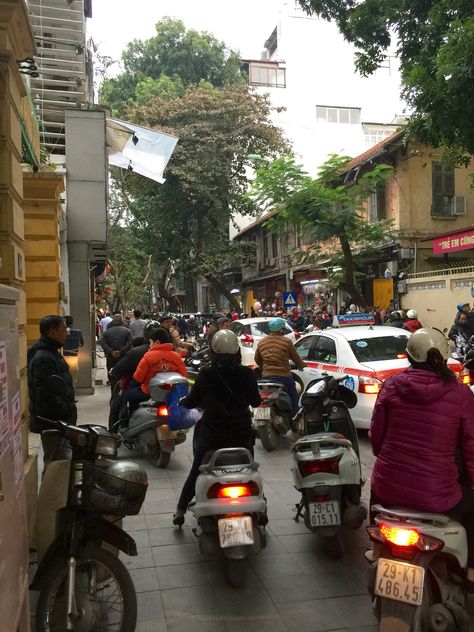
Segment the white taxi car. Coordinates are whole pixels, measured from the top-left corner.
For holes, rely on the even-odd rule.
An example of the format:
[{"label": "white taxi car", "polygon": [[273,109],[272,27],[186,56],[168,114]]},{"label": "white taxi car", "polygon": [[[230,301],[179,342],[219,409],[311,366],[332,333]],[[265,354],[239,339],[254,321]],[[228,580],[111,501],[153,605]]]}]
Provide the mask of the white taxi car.
[{"label": "white taxi car", "polygon": [[[346,376],[343,384],[357,394],[358,402],[355,408],[351,410],[351,416],[357,428],[369,429],[375,401],[384,381],[390,376],[408,367],[409,363],[406,352],[407,343],[410,333],[400,328],[385,326],[375,326],[367,319],[367,324],[355,326],[341,326],[311,333],[301,338],[295,345],[298,353],[305,363],[307,368],[300,370],[294,370],[295,377],[301,381],[303,387],[322,371],[337,376]],[[458,374],[462,369],[462,365],[451,358],[448,362],[451,369]]]},{"label": "white taxi car", "polygon": [[[239,337],[239,341],[242,357],[242,364],[251,368],[255,368],[255,353],[257,346],[261,339],[269,334],[269,322],[272,318],[264,317],[256,317],[252,318],[235,320],[231,327]],[[290,325],[286,322],[285,327],[285,335],[294,343],[300,336],[299,332],[294,331]]]}]

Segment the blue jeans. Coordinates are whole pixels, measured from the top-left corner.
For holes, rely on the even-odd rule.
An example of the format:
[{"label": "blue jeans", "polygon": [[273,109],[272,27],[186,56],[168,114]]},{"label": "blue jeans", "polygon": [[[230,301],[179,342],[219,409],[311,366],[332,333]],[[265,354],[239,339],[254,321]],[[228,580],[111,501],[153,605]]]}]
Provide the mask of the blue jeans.
[{"label": "blue jeans", "polygon": [[293,415],[297,412],[298,408],[299,396],[296,388],[296,384],[295,380],[291,377],[281,376],[267,376],[261,379],[274,382],[282,384],[290,397],[293,411]]}]

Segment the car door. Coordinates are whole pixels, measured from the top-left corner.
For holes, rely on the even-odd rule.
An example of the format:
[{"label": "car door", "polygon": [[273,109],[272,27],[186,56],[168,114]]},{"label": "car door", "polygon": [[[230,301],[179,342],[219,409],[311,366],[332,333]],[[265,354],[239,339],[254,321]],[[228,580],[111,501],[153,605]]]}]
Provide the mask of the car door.
[{"label": "car door", "polygon": [[295,343],[295,347],[298,354],[307,366],[303,369],[294,370],[295,377],[298,377],[304,387],[317,376],[320,376],[321,371],[317,369],[317,363],[315,360],[315,346],[317,342],[318,336],[313,334],[310,334],[305,336]]}]

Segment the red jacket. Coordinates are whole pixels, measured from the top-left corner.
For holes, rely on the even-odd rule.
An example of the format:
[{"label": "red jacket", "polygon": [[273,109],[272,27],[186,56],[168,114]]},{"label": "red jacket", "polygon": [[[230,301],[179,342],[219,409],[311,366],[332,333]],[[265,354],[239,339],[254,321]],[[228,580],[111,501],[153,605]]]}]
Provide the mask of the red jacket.
[{"label": "red jacket", "polygon": [[152,377],[160,372],[177,372],[184,376],[187,376],[186,368],[182,359],[179,354],[173,351],[173,344],[169,343],[165,343],[154,346],[144,354],[133,376],[135,380],[141,384],[141,388],[145,394],[149,394],[149,383]]},{"label": "red jacket", "polygon": [[372,489],[383,502],[390,506],[403,506],[422,511],[433,512],[444,512],[455,506],[461,497],[455,451],[460,450],[465,468],[466,484],[474,486],[474,397],[468,386],[452,381],[446,382],[431,371],[409,368],[388,379],[378,397],[374,408],[369,436],[372,442],[373,453],[377,457],[372,476]]},{"label": "red jacket", "polygon": [[404,328],[412,333],[422,328],[422,326],[421,322],[417,319],[409,319],[411,320],[407,320],[403,325],[403,329]]}]

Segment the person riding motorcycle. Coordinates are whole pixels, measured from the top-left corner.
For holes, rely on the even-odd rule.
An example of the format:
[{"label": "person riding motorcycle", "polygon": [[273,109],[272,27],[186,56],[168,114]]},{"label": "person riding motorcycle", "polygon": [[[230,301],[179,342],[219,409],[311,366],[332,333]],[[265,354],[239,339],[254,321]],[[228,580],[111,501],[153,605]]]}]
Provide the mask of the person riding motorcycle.
[{"label": "person riding motorcycle", "polygon": [[198,408],[203,409],[203,415],[199,423],[199,434],[195,443],[194,457],[191,469],[182,489],[172,523],[179,526],[183,524],[188,505],[194,496],[196,480],[200,472],[199,468],[206,453],[211,450],[230,447],[244,447],[253,453],[254,435],[252,427],[252,417],[248,406],[257,407],[261,402],[256,379],[252,370],[241,365],[241,353],[237,336],[231,330],[222,330],[215,333],[211,343],[211,366],[203,368],[199,373],[190,394],[179,403],[189,409]]},{"label": "person riding motorcycle", "polygon": [[179,331],[173,324],[173,316],[165,314],[160,317],[159,321],[162,327],[168,331],[172,339],[174,350],[180,353],[180,350],[188,351],[194,348],[192,344],[184,341],[181,339]]},{"label": "person riding motorcycle", "polygon": [[412,333],[422,328],[422,323],[418,319],[418,315],[415,309],[411,309],[406,312],[407,318],[403,325],[403,329],[405,329]]},{"label": "person riding motorcycle", "polygon": [[286,326],[285,321],[281,318],[272,318],[269,322],[269,335],[263,338],[258,344],[255,355],[255,363],[261,370],[263,378],[269,378],[283,385],[291,399],[293,411],[296,412],[298,405],[298,395],[295,381],[292,375],[289,362],[291,361],[300,369],[306,368],[304,362],[298,354],[291,340],[285,336],[285,330]]},{"label": "person riding motorcycle", "polygon": [[[411,367],[386,380],[374,407],[369,435],[376,460],[371,481],[371,506],[378,503],[388,507],[405,507],[424,512],[451,513],[459,514],[467,532],[469,553],[468,560],[469,569],[468,580],[474,580],[474,398],[468,386],[460,383],[446,365],[450,354],[450,344],[442,332],[434,328],[427,327],[418,330],[408,339],[407,352]],[[458,453],[462,458],[463,471],[460,479],[457,461]]]}]

